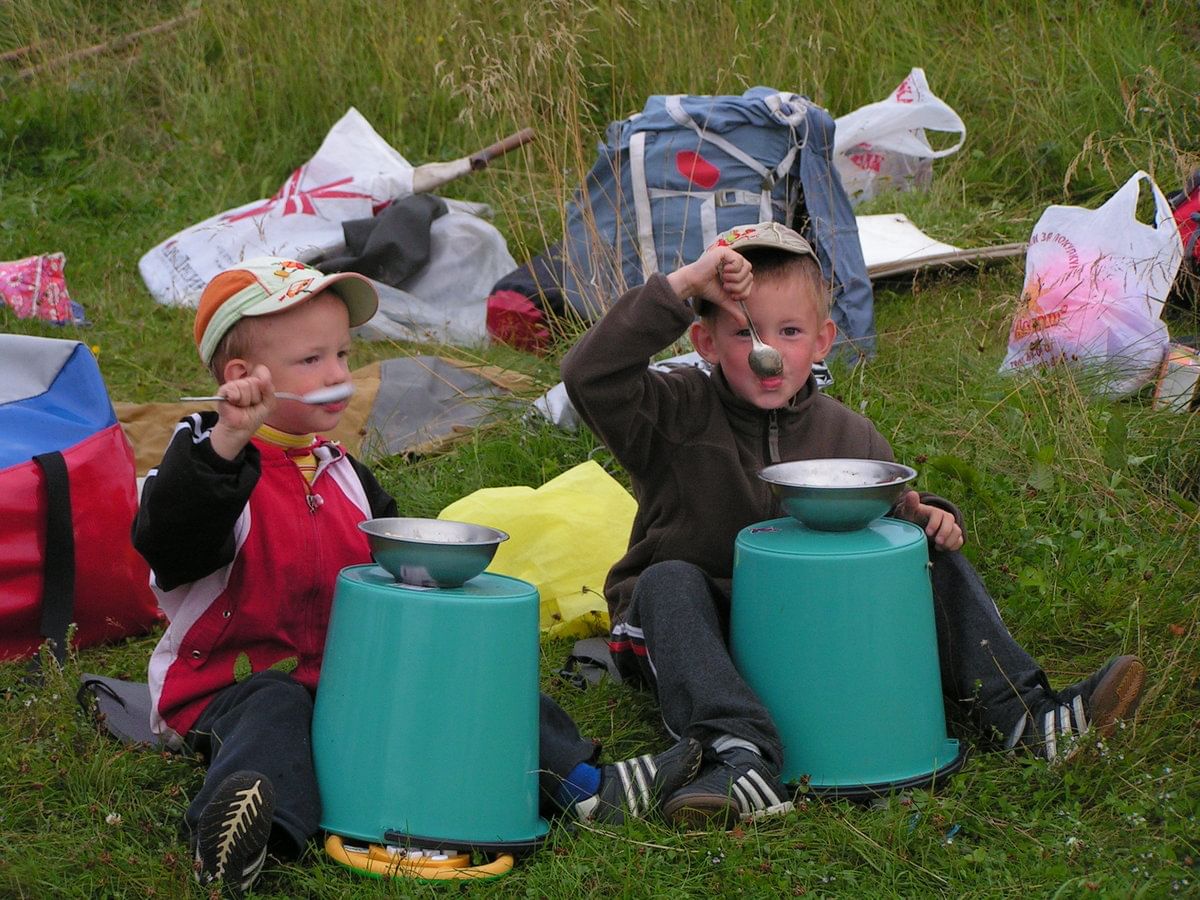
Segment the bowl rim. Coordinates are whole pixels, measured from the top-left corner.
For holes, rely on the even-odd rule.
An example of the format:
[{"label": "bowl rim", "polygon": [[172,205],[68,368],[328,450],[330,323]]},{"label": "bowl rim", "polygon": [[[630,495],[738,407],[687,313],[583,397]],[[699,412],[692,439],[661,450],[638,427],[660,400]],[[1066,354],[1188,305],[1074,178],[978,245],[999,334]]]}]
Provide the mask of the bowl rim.
[{"label": "bowl rim", "polygon": [[[791,460],[772,464],[761,469],[757,474],[760,479],[774,486],[799,489],[841,491],[859,491],[870,488],[884,488],[908,483],[916,479],[918,472],[913,468],[902,463],[867,458],[825,457]],[[820,484],[786,481],[770,477],[769,473],[782,467],[800,463],[812,463],[847,464],[870,463],[898,468],[899,472],[896,477],[888,481],[867,484],[847,485]]]},{"label": "bowl rim", "polygon": [[[473,547],[497,545],[509,539],[510,535],[502,530],[489,526],[464,521],[423,517],[397,517],[378,517],[366,519],[357,524],[358,529],[370,537],[431,546],[460,547]],[[490,531],[493,535],[487,540],[455,541],[435,540],[404,536],[384,535],[371,530],[368,526],[372,523],[385,521],[460,525]]]}]

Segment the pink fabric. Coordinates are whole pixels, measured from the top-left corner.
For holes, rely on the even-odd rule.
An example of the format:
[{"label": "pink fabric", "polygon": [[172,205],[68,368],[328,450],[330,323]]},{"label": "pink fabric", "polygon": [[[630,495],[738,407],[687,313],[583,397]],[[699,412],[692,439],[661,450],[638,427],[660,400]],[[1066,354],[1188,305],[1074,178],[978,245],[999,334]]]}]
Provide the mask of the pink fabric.
[{"label": "pink fabric", "polygon": [[542,312],[529,298],[515,291],[501,290],[491,294],[486,301],[486,320],[489,334],[499,341],[529,352],[540,353],[549,345],[551,335]]},{"label": "pink fabric", "polygon": [[71,300],[67,290],[64,272],[66,256],[62,253],[51,253],[8,262],[0,262],[0,299],[15,312],[18,318],[36,318],[57,324],[84,324],[82,308]]}]

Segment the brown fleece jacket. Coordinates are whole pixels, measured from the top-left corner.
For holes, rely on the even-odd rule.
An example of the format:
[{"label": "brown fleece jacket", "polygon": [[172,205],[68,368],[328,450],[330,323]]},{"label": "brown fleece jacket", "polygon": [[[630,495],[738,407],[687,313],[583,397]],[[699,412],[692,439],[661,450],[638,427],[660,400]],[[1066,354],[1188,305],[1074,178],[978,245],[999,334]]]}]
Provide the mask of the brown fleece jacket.
[{"label": "brown fleece jacket", "polygon": [[[647,368],[652,357],[684,334],[694,319],[690,306],[675,293],[664,276],[655,275],[643,286],[630,290],[579,340],[562,361],[562,375],[567,393],[582,419],[605,444],[630,475],[638,507],[625,556],[612,567],[604,590],[613,623],[623,621],[637,576],[655,561],[684,560],[702,567],[724,590],[729,591],[735,537],[744,526],[784,515],[769,486],[756,476],[763,467],[774,462],[831,457],[894,460],[890,445],[869,420],[818,391],[813,376],[785,409],[766,411],[735,396],[718,368],[710,376],[693,367],[660,374]],[[922,500],[952,511],[961,524],[961,516],[951,503],[925,494]]]}]

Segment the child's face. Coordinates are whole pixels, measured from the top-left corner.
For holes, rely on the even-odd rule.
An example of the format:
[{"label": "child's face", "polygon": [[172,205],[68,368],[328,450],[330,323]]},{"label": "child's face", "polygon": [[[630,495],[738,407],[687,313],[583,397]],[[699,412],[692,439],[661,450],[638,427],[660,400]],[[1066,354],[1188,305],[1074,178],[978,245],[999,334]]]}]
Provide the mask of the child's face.
[{"label": "child's face", "polygon": [[[300,305],[281,313],[260,318],[257,322],[252,350],[245,355],[251,370],[255,364],[264,364],[270,371],[274,389],[301,394],[317,389],[345,383],[350,380],[349,357],[351,342],[348,310],[344,302],[331,292],[326,291]],[[316,406],[288,400],[279,400],[266,424],[288,433],[299,434],[329,431],[337,425],[349,401]]]},{"label": "child's face", "polygon": [[724,308],[692,325],[691,335],[694,346],[705,360],[720,367],[732,389],[738,396],[762,409],[777,409],[785,406],[807,381],[813,362],[825,358],[837,333],[834,323],[818,313],[818,304],[807,281],[793,273],[784,273],[774,277],[755,281],[746,307],[762,340],[779,351],[783,358],[783,373],[778,376],[763,378],[751,372],[748,362],[751,340],[749,329]]}]

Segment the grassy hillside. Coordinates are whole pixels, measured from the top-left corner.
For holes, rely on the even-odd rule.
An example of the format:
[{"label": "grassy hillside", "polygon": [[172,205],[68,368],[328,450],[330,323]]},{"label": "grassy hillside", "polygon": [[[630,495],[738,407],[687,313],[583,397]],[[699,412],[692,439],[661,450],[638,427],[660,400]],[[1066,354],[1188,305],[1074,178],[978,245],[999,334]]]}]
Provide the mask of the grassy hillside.
[{"label": "grassy hillside", "polygon": [[[13,0],[0,6],[0,259],[64,250],[69,288],[93,324],[60,330],[0,311],[0,331],[79,338],[95,348],[113,399],[158,402],[210,386],[191,345],[191,312],[155,305],[136,272],[141,254],[185,225],[273,192],[351,105],[414,164],[458,157],[528,124],[539,130],[537,142],[445,190],[446,195],[488,203],[517,260],[559,238],[568,195],[591,165],[606,122],[638,110],[649,93],[736,93],[759,83],[806,94],[838,115],[885,96],[914,65],[968,124],[964,148],[936,165],[931,191],[876,199],[861,212],[903,211],[934,237],[964,247],[1025,239],[1048,203],[1096,205],[1140,167],[1168,191],[1200,163],[1200,35],[1192,4],[1165,2],[1015,3],[833,1],[828,4],[657,2],[299,0],[81,3],[76,0]],[[940,794],[917,793],[869,808],[814,802],[790,818],[725,834],[687,833],[650,823],[608,832],[553,830],[550,846],[480,894],[547,896],[1157,896],[1196,894],[1200,771],[1197,767],[1200,420],[1152,410],[1144,397],[1113,403],[1090,399],[1067,371],[1024,379],[997,376],[1024,269],[1015,261],[876,287],[879,355],[869,366],[837,369],[833,393],[873,418],[901,458],[921,469],[921,486],[957,500],[967,513],[968,549],[1014,633],[1061,686],[1085,675],[1115,652],[1138,652],[1152,672],[1139,716],[1112,741],[1063,767],[979,752]],[[22,897],[199,896],[175,825],[202,775],[195,761],[112,744],[76,713],[73,697],[80,671],[142,679],[154,636],[81,652],[39,687],[22,682],[18,663],[0,667],[0,894]],[[407,514],[430,515],[479,486],[541,483],[591,455],[625,477],[593,439],[513,418],[433,458],[379,461],[379,471]],[[611,685],[581,693],[550,679],[569,647],[544,642],[545,684],[614,758],[660,745],[663,737],[648,697]],[[301,863],[273,866],[259,884],[261,895],[330,897],[435,894],[445,888],[361,879],[311,852]],[[553,384],[568,335],[543,359],[500,347],[457,351],[532,374],[539,390]],[[356,345],[355,364],[430,349],[381,341]],[[1200,333],[1195,316],[1172,312],[1173,334]],[[132,42],[122,38],[165,21],[174,25]]]}]

